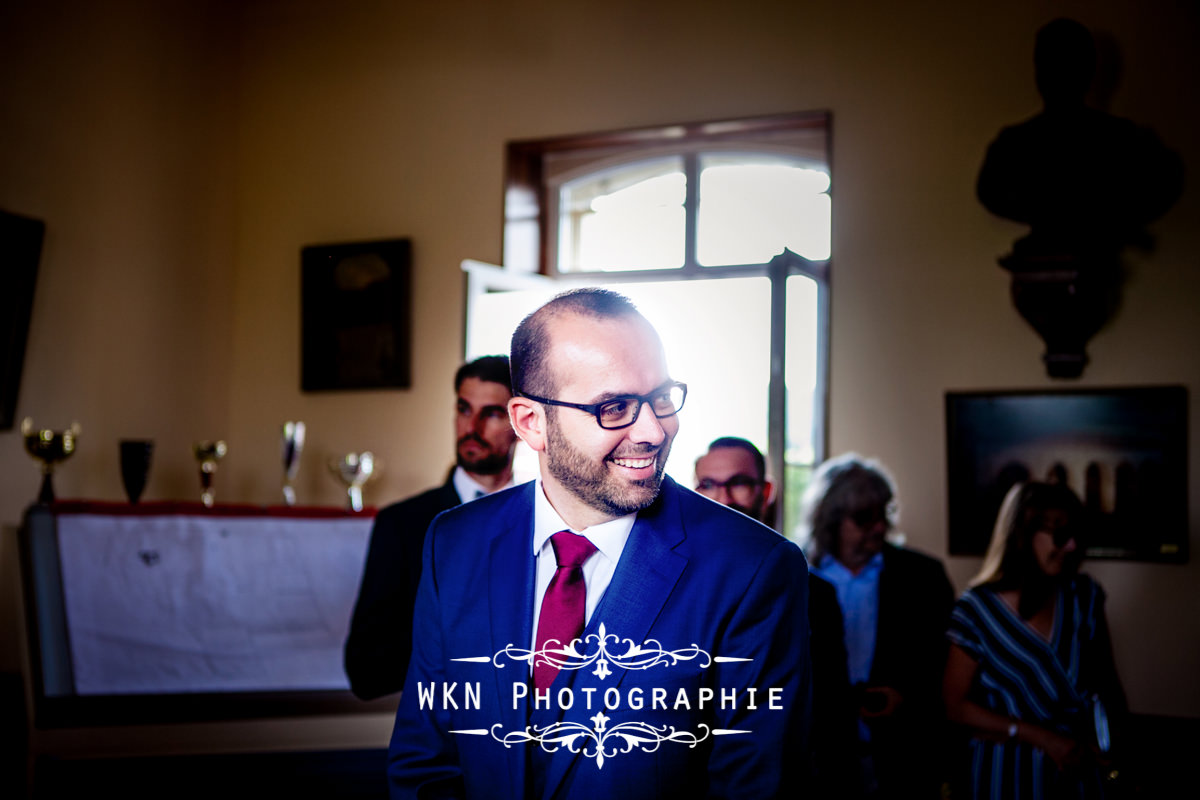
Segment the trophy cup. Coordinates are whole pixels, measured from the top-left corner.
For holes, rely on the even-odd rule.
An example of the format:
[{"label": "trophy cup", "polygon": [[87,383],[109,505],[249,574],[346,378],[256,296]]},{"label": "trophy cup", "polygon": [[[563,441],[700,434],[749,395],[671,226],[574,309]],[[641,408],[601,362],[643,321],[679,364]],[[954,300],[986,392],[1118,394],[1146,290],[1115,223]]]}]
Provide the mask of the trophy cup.
[{"label": "trophy cup", "polygon": [[227,447],[225,441],[199,441],[194,443],[193,448],[194,455],[199,464],[201,486],[202,490],[201,501],[207,507],[213,507],[215,500],[215,492],[213,488],[213,477],[217,469],[219,460],[226,455]]},{"label": "trophy cup", "polygon": [[346,485],[349,502],[348,507],[352,510],[357,512],[362,511],[363,507],[362,487],[376,474],[380,466],[370,451],[361,453],[348,453],[340,460],[330,460],[329,465],[330,470]]},{"label": "trophy cup", "polygon": [[55,464],[68,458],[74,451],[81,428],[77,422],[72,422],[71,427],[64,431],[55,431],[47,429],[35,429],[32,417],[25,417],[20,425],[26,451],[35,459],[41,462],[41,468],[43,479],[37,502],[42,505],[54,502],[55,498],[52,483],[52,475]]},{"label": "trophy cup", "polygon": [[146,484],[155,443],[151,440],[120,440],[119,445],[120,464],[122,481],[130,503],[137,504]]},{"label": "trophy cup", "polygon": [[284,471],[284,480],[282,490],[284,502],[287,506],[294,506],[296,502],[296,494],[292,484],[299,466],[299,459],[305,442],[305,423],[298,421],[287,421],[282,424],[281,439],[282,462]]}]

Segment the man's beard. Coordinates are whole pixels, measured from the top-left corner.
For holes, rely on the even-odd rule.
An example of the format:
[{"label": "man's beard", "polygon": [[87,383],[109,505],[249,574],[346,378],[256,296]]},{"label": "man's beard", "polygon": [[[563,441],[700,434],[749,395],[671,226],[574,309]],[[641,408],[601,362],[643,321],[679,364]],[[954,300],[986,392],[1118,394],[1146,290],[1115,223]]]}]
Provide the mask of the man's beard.
[{"label": "man's beard", "polygon": [[659,447],[644,447],[635,453],[622,453],[623,456],[635,457],[657,452],[655,472],[651,478],[630,482],[619,481],[610,471],[606,461],[596,464],[578,450],[562,435],[556,423],[547,421],[547,470],[565,488],[590,507],[615,516],[623,516],[648,507],[656,498],[660,489],[671,442],[669,438]]},{"label": "man's beard", "polygon": [[[457,465],[469,473],[488,476],[500,474],[509,466],[509,454],[505,452],[494,452],[487,443],[473,434],[469,434],[458,440],[456,451],[456,459]],[[461,446],[468,441],[474,441],[486,450],[486,455],[475,458],[466,458],[462,453]]]}]

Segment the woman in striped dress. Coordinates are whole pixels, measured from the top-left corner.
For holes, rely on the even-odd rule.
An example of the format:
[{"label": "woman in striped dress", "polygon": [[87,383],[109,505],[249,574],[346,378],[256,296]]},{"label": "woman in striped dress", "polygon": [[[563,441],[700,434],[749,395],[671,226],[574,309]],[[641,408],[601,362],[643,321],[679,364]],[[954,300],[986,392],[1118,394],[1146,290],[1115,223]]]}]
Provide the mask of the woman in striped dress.
[{"label": "woman in striped dress", "polygon": [[1080,526],[1084,512],[1075,494],[1063,484],[1027,483],[1015,485],[1002,505],[984,566],[954,608],[947,636],[951,643],[944,680],[944,697],[948,718],[970,733],[969,797],[995,799],[1104,798],[1105,753],[1108,748],[1107,717],[1124,711],[1124,696],[1115,670],[1104,609],[1105,595],[1097,583],[1077,571],[1083,555]]}]

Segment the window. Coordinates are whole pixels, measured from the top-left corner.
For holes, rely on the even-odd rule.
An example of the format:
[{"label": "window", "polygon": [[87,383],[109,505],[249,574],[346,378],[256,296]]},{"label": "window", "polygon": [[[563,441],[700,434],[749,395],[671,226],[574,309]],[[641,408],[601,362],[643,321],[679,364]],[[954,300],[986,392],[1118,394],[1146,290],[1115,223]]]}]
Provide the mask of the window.
[{"label": "window", "polygon": [[[468,277],[467,358],[507,350],[510,333],[523,316],[558,291],[580,285],[604,285],[630,296],[662,335],[673,376],[689,384],[688,404],[667,470],[681,484],[693,486],[693,463],[714,437],[730,435],[748,438],[766,453],[779,492],[776,528],[790,535],[798,523],[799,498],[815,464],[824,456],[826,351],[831,212],[827,114],[814,113],[638,130],[509,144],[505,207],[504,269],[464,261]],[[537,469],[531,454],[518,455],[517,473],[530,478]]]}]

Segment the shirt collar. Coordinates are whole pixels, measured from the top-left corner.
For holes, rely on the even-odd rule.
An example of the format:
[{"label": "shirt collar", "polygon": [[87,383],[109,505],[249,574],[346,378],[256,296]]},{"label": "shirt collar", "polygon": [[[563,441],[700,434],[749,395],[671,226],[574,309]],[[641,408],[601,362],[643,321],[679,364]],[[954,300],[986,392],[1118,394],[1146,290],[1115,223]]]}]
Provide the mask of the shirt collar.
[{"label": "shirt collar", "polygon": [[635,512],[601,524],[591,526],[582,530],[575,530],[564,522],[545,496],[542,478],[536,479],[535,492],[533,554],[537,556],[551,536],[563,530],[570,530],[574,533],[583,535],[607,558],[615,562],[619,558],[637,517]]},{"label": "shirt collar", "polygon": [[[452,483],[461,500],[465,502],[475,499],[482,494],[491,494],[489,490],[469,475],[463,467],[457,466],[452,476]],[[495,491],[508,488],[515,485],[511,478],[509,482]]]},{"label": "shirt collar", "polygon": [[859,578],[872,577],[882,571],[883,561],[883,555],[881,551],[870,559],[861,571],[855,575],[848,568],[830,554],[826,552],[816,566],[822,573],[827,573],[832,577],[848,580]]}]

